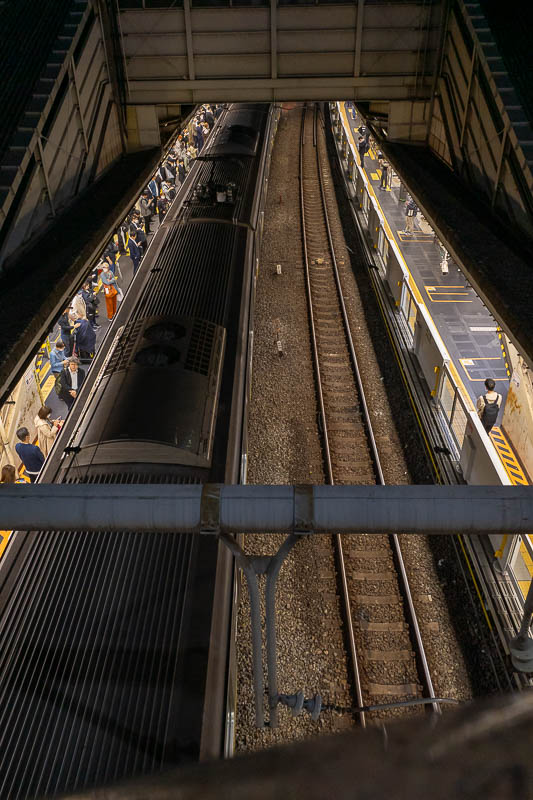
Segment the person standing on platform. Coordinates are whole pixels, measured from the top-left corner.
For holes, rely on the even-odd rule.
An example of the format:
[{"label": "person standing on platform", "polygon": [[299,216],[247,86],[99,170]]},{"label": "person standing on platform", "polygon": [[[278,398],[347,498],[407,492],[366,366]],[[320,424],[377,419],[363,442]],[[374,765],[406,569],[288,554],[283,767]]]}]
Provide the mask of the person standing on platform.
[{"label": "person standing on platform", "polygon": [[205,133],[203,128],[201,124],[197,124],[195,128],[195,146],[199,154],[204,145],[204,137]]},{"label": "person standing on platform", "polygon": [[148,189],[152,197],[153,198],[157,198],[159,195],[159,186],[155,178],[155,177],[149,181],[148,185]]},{"label": "person standing on platform", "polygon": [[81,291],[75,295],[72,301],[71,310],[72,308],[72,315],[74,318],[74,323],[79,317],[87,318],[87,311],[85,303],[82,295],[82,291]]},{"label": "person standing on platform", "polygon": [[215,120],[214,116],[210,107],[208,107],[207,111],[206,109],[205,120],[208,125],[210,130],[214,127],[215,121]]},{"label": "person standing on platform", "polygon": [[161,185],[161,194],[170,204],[175,197],[175,193],[174,184],[170,185],[167,181],[163,181]]},{"label": "person standing on platform", "polygon": [[367,146],[367,152],[369,146],[370,132],[368,128],[363,124],[358,128],[358,132],[360,136],[364,138]]},{"label": "person standing on platform", "polygon": [[89,362],[93,358],[95,353],[96,335],[95,331],[87,318],[80,317],[74,325],[76,348],[77,355],[81,360]]},{"label": "person standing on platform", "polygon": [[180,159],[178,163],[177,170],[177,178],[176,176],[177,185],[181,186],[184,182],[186,178],[186,170],[185,165],[183,159]]},{"label": "person standing on platform", "polygon": [[91,287],[91,282],[88,280],[84,282],[82,289],[82,297],[85,303],[87,318],[94,330],[100,327],[96,322],[96,318],[98,301]]},{"label": "person standing on platform", "polygon": [[137,242],[137,233],[136,229],[132,228],[130,230],[129,243],[130,257],[132,261],[133,265],[133,275],[135,276],[141,261],[141,250]]},{"label": "person standing on platform", "polygon": [[101,274],[101,278],[106,305],[107,317],[112,320],[116,312],[118,288],[118,284],[116,279],[109,266],[105,266]]},{"label": "person standing on platform", "polygon": [[59,391],[57,391],[59,397],[67,406],[67,413],[69,412],[82,386],[85,376],[85,371],[79,368],[79,363],[77,358],[74,357],[69,360],[68,366],[64,368],[59,378]]},{"label": "person standing on platform", "polygon": [[60,419],[50,420],[51,411],[50,407],[43,405],[39,410],[34,420],[34,422],[37,432],[39,446],[45,458],[48,456],[51,449],[59,432],[61,425]]},{"label": "person standing on platform", "polygon": [[31,483],[34,483],[44,463],[45,458],[40,448],[30,443],[30,435],[27,427],[21,427],[16,432],[17,437],[20,441],[15,445],[15,449],[25,468],[27,474],[30,479]]},{"label": "person standing on platform", "polygon": [[63,313],[59,319],[58,323],[60,330],[60,335],[65,347],[65,357],[69,357],[72,352],[73,341],[72,332],[72,324],[69,313],[70,311],[70,305],[64,309]]},{"label": "person standing on platform", "polygon": [[146,234],[144,229],[142,220],[139,214],[134,214],[132,225],[134,225],[136,230],[136,242],[141,252],[141,258],[143,258],[146,252],[148,245]]},{"label": "person standing on platform", "polygon": [[380,184],[379,188],[382,190],[386,190],[387,186],[388,172],[389,168],[389,164],[380,150],[378,153],[378,161],[380,165],[381,173]]},{"label": "person standing on platform", "polygon": [[109,247],[104,251],[102,258],[106,262],[113,273],[114,273],[116,268],[117,262],[117,258],[119,251],[118,245],[116,245],[116,250]]},{"label": "person standing on platform", "polygon": [[495,381],[491,378],[486,378],[485,383],[486,393],[478,398],[477,403],[477,413],[486,432],[489,433],[496,422],[503,397],[495,391]]},{"label": "person standing on platform", "polygon": [[364,169],[364,157],[367,151],[368,147],[364,136],[360,136],[359,138],[357,147],[359,155],[360,160],[360,164]]},{"label": "person standing on platform", "polygon": [[406,224],[404,232],[407,235],[412,235],[415,229],[414,226],[415,220],[418,212],[418,208],[414,200],[409,195],[405,208],[405,214]]},{"label": "person standing on platform", "polygon": [[176,176],[175,161],[170,155],[165,162],[163,167],[165,174],[165,180],[170,184],[174,185]]},{"label": "person standing on platform", "polygon": [[159,217],[159,222],[161,226],[165,217],[169,207],[169,203],[167,199],[162,195],[157,202],[157,209]]},{"label": "person standing on platform", "polygon": [[152,214],[150,201],[149,196],[149,192],[145,191],[142,195],[139,201],[139,207],[140,213],[143,218],[145,225],[146,236],[150,234]]},{"label": "person standing on platform", "polygon": [[64,342],[60,339],[55,343],[54,347],[50,352],[50,368],[53,376],[55,377],[60,374],[66,362],[67,356]]}]

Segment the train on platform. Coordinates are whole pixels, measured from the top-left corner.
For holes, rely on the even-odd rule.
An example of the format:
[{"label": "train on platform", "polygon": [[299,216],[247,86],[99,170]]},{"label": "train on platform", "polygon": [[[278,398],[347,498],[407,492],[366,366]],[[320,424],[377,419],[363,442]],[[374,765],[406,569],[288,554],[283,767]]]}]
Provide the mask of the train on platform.
[{"label": "train on platform", "polygon": [[[129,532],[101,534],[39,532],[13,534],[0,566],[0,591],[4,600],[0,614],[0,720],[0,796],[14,798],[40,796],[81,789],[219,754],[223,745],[229,613],[233,563],[213,538]],[[250,307],[270,160],[278,113],[273,106],[234,103],[225,110],[155,237],[125,297],[40,478],[43,482],[96,483],[174,483],[237,482],[240,459]]]}]

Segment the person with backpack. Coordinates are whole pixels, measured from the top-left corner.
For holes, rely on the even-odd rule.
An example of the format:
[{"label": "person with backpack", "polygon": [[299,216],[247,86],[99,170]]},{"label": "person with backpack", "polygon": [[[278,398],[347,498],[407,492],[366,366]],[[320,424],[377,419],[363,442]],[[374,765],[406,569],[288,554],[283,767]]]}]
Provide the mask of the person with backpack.
[{"label": "person with backpack", "polygon": [[361,167],[365,168],[364,167],[364,155],[368,152],[369,148],[368,142],[366,140],[364,136],[360,136],[359,138],[357,147],[359,155]]},{"label": "person with backpack", "polygon": [[414,225],[417,214],[419,209],[414,200],[409,195],[405,208],[405,219],[406,221],[405,230],[402,232],[407,235],[412,235],[415,230]]},{"label": "person with backpack", "polygon": [[485,383],[486,393],[478,398],[477,403],[477,413],[487,433],[489,433],[496,422],[503,397],[495,391],[495,381],[491,378],[486,378]]},{"label": "person with backpack", "polygon": [[370,130],[365,126],[367,125],[362,124],[358,129],[358,131],[359,135],[365,139],[367,145],[369,145],[370,134]]}]

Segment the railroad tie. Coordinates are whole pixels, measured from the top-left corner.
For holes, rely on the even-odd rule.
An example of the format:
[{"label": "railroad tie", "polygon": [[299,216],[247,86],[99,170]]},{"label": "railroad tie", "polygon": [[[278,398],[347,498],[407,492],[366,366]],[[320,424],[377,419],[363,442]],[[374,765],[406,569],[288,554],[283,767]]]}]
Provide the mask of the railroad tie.
[{"label": "railroad tie", "polygon": [[403,621],[396,621],[374,622],[363,620],[356,620],[356,623],[360,629],[369,632],[392,633],[400,633],[408,631],[407,624]]},{"label": "railroad tie", "polygon": [[395,580],[395,574],[390,570],[380,572],[374,571],[352,571],[352,576],[354,580],[361,581],[366,581],[389,582]]},{"label": "railroad tie", "polygon": [[413,659],[414,655],[413,651],[409,649],[392,649],[388,650],[366,650],[363,655],[367,661],[383,661],[387,662],[400,661],[405,661]]},{"label": "railroad tie", "polygon": [[355,592],[355,599],[359,605],[400,605],[400,599],[398,595],[360,595]]},{"label": "railroad tie", "polygon": [[370,683],[368,686],[369,693],[374,696],[398,697],[413,696],[418,696],[422,689],[416,684],[411,683],[395,685],[386,684]]}]

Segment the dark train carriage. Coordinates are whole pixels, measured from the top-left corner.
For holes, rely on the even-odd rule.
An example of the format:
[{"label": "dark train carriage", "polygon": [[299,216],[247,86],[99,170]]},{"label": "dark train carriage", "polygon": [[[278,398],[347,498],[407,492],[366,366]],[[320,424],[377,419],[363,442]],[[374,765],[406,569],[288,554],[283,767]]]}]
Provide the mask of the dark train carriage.
[{"label": "dark train carriage", "polygon": [[[213,537],[173,536],[156,533],[61,534],[44,531],[14,535],[0,566],[0,796],[13,798],[52,795],[165,768],[220,751],[223,726],[225,649],[231,584],[231,561],[220,553]],[[247,334],[247,318],[261,186],[275,124],[268,106],[231,106],[218,125],[151,246],[125,298],[47,464],[43,481],[117,483],[172,483],[235,480],[234,457],[240,446],[239,412],[242,390],[241,345]]]}]

